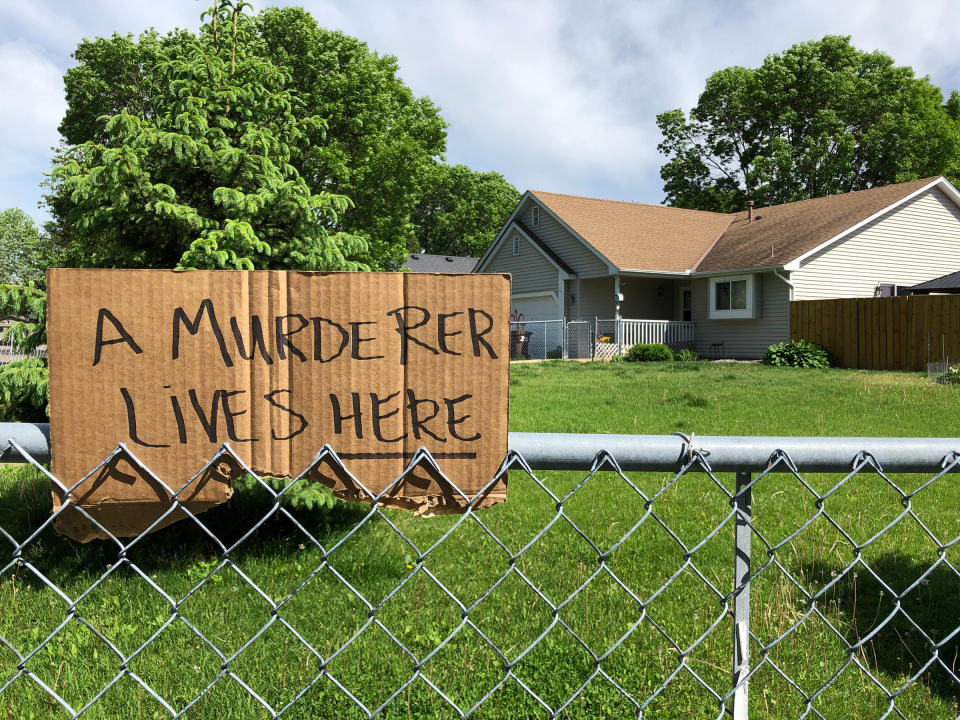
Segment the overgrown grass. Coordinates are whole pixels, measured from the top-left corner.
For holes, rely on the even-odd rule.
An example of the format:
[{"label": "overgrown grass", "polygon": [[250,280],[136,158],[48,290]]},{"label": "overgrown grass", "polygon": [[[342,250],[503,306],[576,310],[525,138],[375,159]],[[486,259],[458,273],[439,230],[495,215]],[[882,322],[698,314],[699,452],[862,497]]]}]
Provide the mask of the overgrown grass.
[{"label": "overgrown grass", "polygon": [[[230,673],[184,715],[189,718],[259,718],[270,716],[239,684],[240,679],[278,710],[320,674],[324,665],[278,620],[233,658],[271,620],[270,605],[247,581],[247,577],[277,603],[310,578],[277,613],[326,659],[365,626],[352,646],[329,661],[324,675],[282,717],[348,718],[365,716],[333,682],[333,677],[372,710],[389,699],[422,660],[462,623],[462,611],[426,573],[426,568],[469,608],[510,568],[508,555],[471,519],[418,564],[416,550],[402,541],[382,518],[373,518],[328,556],[323,570],[324,551],[276,513],[223,566],[214,542],[188,520],[135,544],[127,557],[179,605],[179,616],[128,667],[178,711],[220,674],[223,660],[189,628],[187,621],[227,656]],[[912,374],[806,371],[749,365],[696,363],[643,365],[548,363],[511,367],[511,428],[524,431],[735,434],[914,435],[960,436],[960,388],[938,386]],[[716,717],[718,702],[698,684],[690,670],[719,690],[729,687],[731,627],[722,603],[686,562],[685,550],[650,516],[607,557],[605,564],[646,605],[646,613],[605,569],[560,609],[559,618],[600,656],[636,627],[599,665],[620,686],[640,701],[657,692],[685,658],[684,667],[646,709],[646,718]],[[171,619],[170,604],[118,557],[116,547],[106,542],[74,543],[47,529],[26,547],[23,565],[0,572],[0,635],[25,654],[62,623],[70,605],[29,568],[34,567],[74,601],[76,617],[25,666],[78,710],[119,674],[119,659],[78,618],[98,628],[127,657]],[[898,594],[915,583],[938,558],[936,546],[909,517],[860,552],[864,564],[842,574],[855,555],[848,541],[822,516],[778,551],[775,557],[795,581],[814,592],[834,581],[816,604],[828,622],[852,644],[865,637],[894,610],[894,601],[865,567],[872,569]],[[514,572],[469,611],[470,620],[504,652],[514,676],[556,709],[595,671],[593,658],[554,617],[549,607]],[[706,476],[684,475],[658,496],[651,509],[689,549],[725,520],[726,526],[691,555],[693,566],[723,595],[732,590],[733,532],[727,495]],[[422,664],[420,671],[466,711],[506,675],[505,663],[476,630],[465,625],[444,648]],[[542,595],[560,605],[600,567],[597,552],[562,519],[515,562]],[[621,477],[605,471],[588,480],[564,505],[565,514],[605,553],[644,516],[645,502]],[[811,696],[850,659],[835,631],[813,614],[770,651],[769,658]],[[860,544],[903,512],[898,495],[875,474],[864,474],[831,495],[824,509]],[[478,515],[514,554],[556,515],[555,502],[528,477],[511,472],[508,502]],[[918,672],[931,654],[920,633],[900,616],[852,656],[892,691]],[[781,542],[818,511],[813,496],[791,475],[768,475],[756,485],[753,504],[756,527],[770,543]],[[939,643],[960,624],[960,579],[942,563],[902,599],[902,608]],[[801,620],[811,608],[784,572],[770,564],[753,583],[753,631],[766,644]],[[9,468],[0,479],[0,527],[21,540],[48,517],[48,486],[31,468]],[[813,704],[827,718],[879,718],[889,707],[884,693],[854,663]],[[958,689],[936,663],[895,701],[908,718],[956,717]],[[130,677],[122,677],[83,718],[165,718],[168,712]],[[958,535],[956,480],[949,476],[920,491],[912,503],[917,514],[943,543]],[[200,517],[228,546],[272,509],[265,493],[251,491]],[[798,693],[767,664],[751,684],[751,717],[796,718],[805,708]],[[0,694],[0,718],[57,718],[70,716],[23,674]],[[573,718],[637,717],[635,708],[607,679],[598,675],[562,715]],[[332,510],[294,515],[327,550],[364,518],[367,507],[340,503]],[[476,711],[475,718],[541,718],[549,714],[510,678]],[[441,718],[457,714],[418,678],[383,711],[389,718]],[[384,511],[421,551],[431,547],[459,518],[416,518],[400,511]],[[583,473],[543,473],[542,479],[558,497],[576,487]],[[650,496],[673,480],[665,474],[633,473],[629,479]],[[0,687],[16,674],[17,656],[0,643]],[[939,651],[946,665],[957,672],[957,641],[951,638]],[[374,605],[379,626],[332,569]],[[821,494],[835,484],[837,477],[804,476]],[[753,539],[755,569],[769,561],[764,544]],[[927,478],[894,477],[909,492]],[[415,653],[417,662],[400,651],[383,627]],[[111,567],[113,572],[86,596],[84,590]],[[957,565],[959,549],[947,548],[943,559]],[[545,631],[542,643],[524,656],[523,650]],[[734,478],[720,474],[720,484],[731,492]],[[212,572],[212,578],[193,594],[190,589]],[[685,651],[716,622],[706,640]]]}]

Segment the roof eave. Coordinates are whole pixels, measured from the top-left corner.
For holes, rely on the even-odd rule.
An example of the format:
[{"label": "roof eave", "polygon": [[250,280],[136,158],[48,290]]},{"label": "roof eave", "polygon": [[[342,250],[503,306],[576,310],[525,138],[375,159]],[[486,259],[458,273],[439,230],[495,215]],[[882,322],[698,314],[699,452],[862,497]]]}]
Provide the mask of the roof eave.
[{"label": "roof eave", "polygon": [[747,274],[761,272],[769,272],[777,270],[789,270],[790,268],[785,264],[770,265],[746,267],[708,270],[704,271],[693,271],[692,276],[696,278],[701,277],[708,277],[722,275],[728,275]]},{"label": "roof eave", "polygon": [[803,261],[835,244],[847,236],[932,188],[939,186],[958,207],[960,207],[960,192],[948,181],[941,175],[929,183],[885,207],[861,221],[853,225],[810,250],[807,251],[783,265],[784,270],[793,271],[799,270]]},{"label": "roof eave", "polygon": [[650,269],[619,269],[615,274],[623,275],[655,277],[665,276],[672,277],[682,276],[684,277],[688,276],[693,272],[690,269],[679,271],[656,270]]},{"label": "roof eave", "polygon": [[492,257],[506,236],[507,231],[518,215],[522,206],[527,199],[534,196],[528,189],[520,198],[515,208],[486,250],[481,256],[472,272],[473,273],[480,273],[486,264]]},{"label": "roof eave", "polygon": [[550,216],[608,267],[609,274],[615,274],[621,270],[615,264],[575,230],[555,212],[551,209],[545,200],[536,195],[536,191],[527,191],[540,205]]}]

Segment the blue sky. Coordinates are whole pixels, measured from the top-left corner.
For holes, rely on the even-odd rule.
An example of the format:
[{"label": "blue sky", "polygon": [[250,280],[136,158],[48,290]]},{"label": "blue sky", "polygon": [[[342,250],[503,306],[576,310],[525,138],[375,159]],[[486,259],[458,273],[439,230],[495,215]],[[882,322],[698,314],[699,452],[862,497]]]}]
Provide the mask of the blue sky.
[{"label": "blue sky", "polygon": [[[431,96],[449,123],[447,161],[500,172],[517,187],[650,203],[663,201],[655,114],[667,109],[693,106],[708,74],[729,65],[758,66],[766,55],[827,34],[847,34],[861,50],[881,49],[945,90],[960,89],[960,55],[957,51],[960,5],[956,0],[878,1],[709,2],[703,1],[576,2],[555,0],[305,0],[300,3],[323,25],[342,30],[367,42],[372,50],[397,56],[403,78],[416,94]],[[163,32],[178,26],[196,31],[205,0],[0,0],[0,209],[17,205],[40,220],[40,185],[59,137],[56,129],[64,110],[62,74],[73,63],[70,55],[80,38],[139,32],[151,26]]]}]

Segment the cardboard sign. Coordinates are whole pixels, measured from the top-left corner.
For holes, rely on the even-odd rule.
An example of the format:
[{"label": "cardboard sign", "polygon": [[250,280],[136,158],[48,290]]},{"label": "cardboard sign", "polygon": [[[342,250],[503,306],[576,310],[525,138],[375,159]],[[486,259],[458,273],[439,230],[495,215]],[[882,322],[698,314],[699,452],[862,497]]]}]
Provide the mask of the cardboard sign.
[{"label": "cardboard sign", "polygon": [[[495,475],[507,451],[509,276],[390,273],[337,273],[54,269],[49,271],[48,339],[53,474],[68,488],[83,479],[121,443],[163,482],[159,483],[122,452],[73,491],[72,499],[117,536],[134,536],[146,530],[171,507],[169,488],[177,493],[214,456],[225,441],[258,475],[293,478],[309,467],[324,444],[332,446],[350,472],[369,489],[379,493],[399,476],[420,446],[429,449],[443,473],[468,496],[480,491]],[[426,463],[390,492],[384,503],[431,512],[459,511],[463,501]],[[208,469],[179,496],[192,512],[201,512],[227,499],[242,468],[230,458]],[[335,464],[321,463],[308,477],[328,484],[341,497],[370,500]],[[80,541],[103,536],[80,512],[70,508],[57,519],[57,529]],[[506,499],[502,481],[484,496],[482,505]],[[180,512],[167,516],[158,527],[185,516]],[[55,489],[55,510],[63,500]]]}]

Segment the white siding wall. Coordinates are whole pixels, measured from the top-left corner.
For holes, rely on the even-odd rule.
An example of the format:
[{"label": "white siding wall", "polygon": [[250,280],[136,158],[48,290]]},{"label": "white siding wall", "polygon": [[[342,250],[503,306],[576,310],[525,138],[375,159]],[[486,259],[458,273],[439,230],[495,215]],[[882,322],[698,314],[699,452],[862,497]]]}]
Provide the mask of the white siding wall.
[{"label": "white siding wall", "polygon": [[789,340],[789,287],[771,273],[757,274],[757,280],[760,299],[760,317],[753,319],[709,320],[709,278],[698,278],[693,281],[693,318],[695,322],[695,339],[697,352],[706,357],[711,355],[711,344],[723,343],[722,357],[741,359],[757,359],[761,357],[769,345]]},{"label": "white siding wall", "polygon": [[485,268],[485,272],[494,273],[512,273],[512,294],[539,292],[559,292],[558,281],[559,276],[556,266],[551,263],[537,247],[520,235],[520,251],[518,255],[513,255],[513,231],[509,232],[502,245]]},{"label": "white siding wall", "polygon": [[960,269],[960,209],[937,188],[932,188],[883,217],[865,226],[841,241],[804,262],[800,269],[791,273],[790,278],[796,287],[794,300],[852,297],[872,297],[877,284],[913,285]]},{"label": "white siding wall", "polygon": [[533,200],[529,200],[521,210],[519,217],[520,221],[530,229],[538,238],[561,258],[578,274],[582,277],[602,275],[607,275],[608,267],[597,255],[576,238],[542,208],[540,212],[540,224],[535,227],[532,223],[532,212]]}]

